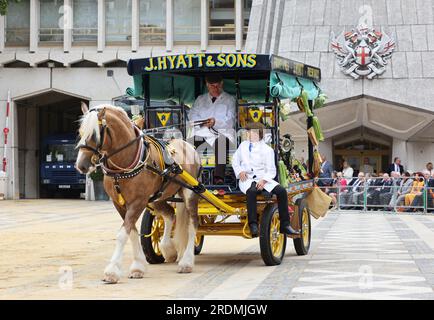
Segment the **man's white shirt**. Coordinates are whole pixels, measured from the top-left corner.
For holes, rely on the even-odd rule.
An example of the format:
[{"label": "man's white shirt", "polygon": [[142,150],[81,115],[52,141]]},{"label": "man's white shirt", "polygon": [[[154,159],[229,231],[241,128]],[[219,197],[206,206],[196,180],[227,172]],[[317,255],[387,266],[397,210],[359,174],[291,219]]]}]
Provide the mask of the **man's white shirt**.
[{"label": "man's white shirt", "polygon": [[245,141],[241,143],[232,158],[232,166],[237,179],[239,179],[242,171],[246,171],[248,179],[245,181],[239,181],[239,188],[244,194],[248,190],[253,182],[258,182],[263,179],[267,181],[264,187],[270,193],[278,184],[274,179],[276,175],[275,157],[274,150],[265,143],[263,139],[261,141],[252,143],[251,151],[250,148],[250,141]]},{"label": "man's white shirt", "polygon": [[[211,118],[215,118],[215,124],[213,128],[230,139],[231,143],[235,143],[235,136],[236,106],[236,101],[234,97],[223,91],[216,99],[214,104],[209,93],[203,94],[198,97],[188,114],[189,121],[205,120]],[[194,126],[192,130],[188,133],[188,138],[195,136],[203,137],[208,144],[212,145],[217,137],[217,136],[210,128],[203,126]]]}]

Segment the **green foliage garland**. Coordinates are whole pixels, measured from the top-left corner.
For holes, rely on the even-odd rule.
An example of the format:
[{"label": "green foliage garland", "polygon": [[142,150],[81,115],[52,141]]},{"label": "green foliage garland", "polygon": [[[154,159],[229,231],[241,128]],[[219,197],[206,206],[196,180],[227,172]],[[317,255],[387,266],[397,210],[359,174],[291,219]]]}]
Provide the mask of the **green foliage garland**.
[{"label": "green foliage garland", "polygon": [[22,0],[0,0],[0,14],[1,16],[5,16],[7,14],[8,6],[9,2],[17,2],[17,3],[21,1]]}]

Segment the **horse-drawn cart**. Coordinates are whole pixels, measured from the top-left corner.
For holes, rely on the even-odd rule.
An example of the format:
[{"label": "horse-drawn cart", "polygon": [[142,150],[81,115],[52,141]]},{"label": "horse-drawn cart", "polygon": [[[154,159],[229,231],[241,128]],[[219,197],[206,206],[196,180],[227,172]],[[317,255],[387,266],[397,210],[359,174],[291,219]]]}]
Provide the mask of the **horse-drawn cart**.
[{"label": "horse-drawn cart", "polygon": [[[307,114],[307,130],[311,127],[315,100],[320,96],[321,92],[317,84],[320,80],[320,69],[276,56],[237,53],[233,54],[209,54],[201,53],[130,60],[128,64],[128,73],[134,78],[134,88],[130,88],[126,91],[131,97],[143,99],[144,104],[143,113],[144,126],[147,133],[164,140],[176,136],[186,137],[189,129],[187,115],[188,105],[192,105],[196,97],[204,92],[204,77],[211,73],[218,73],[224,80],[224,90],[236,97],[236,111],[237,115],[236,128],[238,144],[243,138],[243,129],[248,121],[262,122],[267,128],[267,142],[275,151],[275,160],[278,167],[278,181],[287,188],[292,228],[301,231],[301,235],[287,236],[293,239],[295,249],[298,255],[308,254],[311,238],[311,227],[310,212],[305,198],[314,187],[314,146],[309,139],[309,160],[307,166],[308,175],[302,173],[303,167],[298,166],[298,180],[287,173],[294,170],[290,145],[291,141],[286,138],[283,146],[279,128],[280,121],[289,110],[282,110],[282,99],[296,100],[299,106]],[[215,165],[209,156],[203,156],[202,161],[203,170],[199,181],[185,172],[178,173],[177,178],[190,187],[200,196],[199,207],[199,226],[196,237],[195,255],[201,252],[205,236],[216,235],[251,237],[247,221],[246,196],[239,191],[237,181],[230,166],[228,164],[223,185],[214,185],[211,173]],[[281,263],[285,253],[287,237],[279,232],[279,217],[275,198],[265,194],[258,198],[258,209],[260,229],[260,247],[262,257],[266,265],[276,265]],[[149,263],[163,263],[164,259],[159,246],[164,230],[164,219],[153,214],[152,205],[149,205],[143,216],[141,226],[141,242],[146,257]],[[175,208],[179,199],[174,198],[172,204]]]}]

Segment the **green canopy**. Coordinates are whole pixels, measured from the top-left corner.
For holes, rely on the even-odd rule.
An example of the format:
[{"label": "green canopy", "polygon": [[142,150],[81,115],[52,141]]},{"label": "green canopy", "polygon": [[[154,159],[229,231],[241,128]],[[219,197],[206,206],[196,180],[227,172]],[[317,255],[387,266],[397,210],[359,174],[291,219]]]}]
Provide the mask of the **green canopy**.
[{"label": "green canopy", "polygon": [[304,78],[298,78],[294,76],[279,72],[272,71],[270,75],[270,93],[273,97],[277,97],[281,99],[293,99],[300,96],[302,89],[306,91],[308,95],[309,100],[313,100],[317,98],[320,93],[320,89],[313,80],[309,80]]},{"label": "green canopy", "polygon": [[204,86],[204,78],[207,74],[216,73],[222,75],[224,82],[224,90],[233,95],[239,93],[242,99],[254,102],[261,102],[265,100],[268,84],[272,98],[293,99],[300,96],[302,90],[307,92],[309,100],[315,100],[321,91],[314,81],[320,81],[321,75],[320,69],[274,55],[267,55],[236,53],[211,54],[200,53],[196,54],[185,54],[170,56],[153,57],[141,59],[133,59],[128,62],[127,72],[134,78],[134,88],[127,88],[127,94],[136,97],[144,97],[144,78],[145,86],[149,88],[149,100],[172,100],[186,104],[192,104],[197,94],[204,93],[206,86]]}]

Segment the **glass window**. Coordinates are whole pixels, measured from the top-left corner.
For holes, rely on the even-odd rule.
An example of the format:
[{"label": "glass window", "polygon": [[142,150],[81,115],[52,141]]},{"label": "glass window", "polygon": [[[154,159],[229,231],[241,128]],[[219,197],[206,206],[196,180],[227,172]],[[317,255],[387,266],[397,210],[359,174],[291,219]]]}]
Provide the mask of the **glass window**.
[{"label": "glass window", "polygon": [[162,0],[140,0],[140,43],[144,44],[152,42],[155,43],[165,43],[166,25],[166,1]]},{"label": "glass window", "polygon": [[174,1],[174,41],[200,41],[200,22],[201,18],[200,9],[200,0],[186,0],[182,1]]},{"label": "glass window", "polygon": [[98,9],[97,0],[73,0],[73,28],[72,33],[74,42],[78,41],[87,42],[97,42],[97,36],[98,32],[97,28],[98,22]]},{"label": "glass window", "polygon": [[63,12],[63,0],[40,0],[40,17],[39,40],[41,42],[63,42],[63,18],[62,20]]},{"label": "glass window", "polygon": [[78,151],[75,147],[75,145],[73,144],[49,144],[46,148],[44,158],[46,162],[73,162],[77,159]]},{"label": "glass window", "polygon": [[210,0],[210,9],[209,32],[209,40],[235,40],[235,0]]},{"label": "glass window", "polygon": [[8,11],[6,18],[6,25],[5,29],[6,37],[6,45],[29,45],[30,39],[30,0],[23,0],[17,3],[9,0]]},{"label": "glass window", "polygon": [[129,42],[131,39],[131,24],[132,0],[105,0],[106,10],[106,42]]},{"label": "glass window", "polygon": [[253,0],[244,0],[244,6],[243,15],[244,21],[243,36],[244,40],[246,39],[247,35],[249,22],[252,5]]}]

